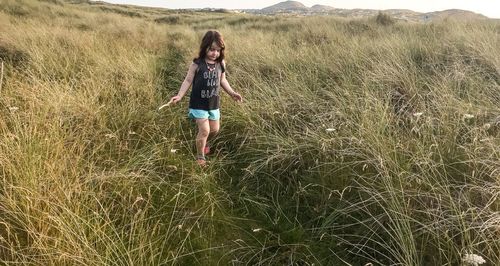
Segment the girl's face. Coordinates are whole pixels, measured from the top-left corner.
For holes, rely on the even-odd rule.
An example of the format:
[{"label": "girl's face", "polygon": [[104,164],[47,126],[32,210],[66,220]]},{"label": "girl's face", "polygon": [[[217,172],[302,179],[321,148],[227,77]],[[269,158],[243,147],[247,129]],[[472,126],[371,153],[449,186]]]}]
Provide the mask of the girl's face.
[{"label": "girl's face", "polygon": [[206,55],[207,59],[215,61],[220,55],[221,49],[217,44],[216,42],[213,42],[211,46],[208,49],[207,47],[207,51]]}]

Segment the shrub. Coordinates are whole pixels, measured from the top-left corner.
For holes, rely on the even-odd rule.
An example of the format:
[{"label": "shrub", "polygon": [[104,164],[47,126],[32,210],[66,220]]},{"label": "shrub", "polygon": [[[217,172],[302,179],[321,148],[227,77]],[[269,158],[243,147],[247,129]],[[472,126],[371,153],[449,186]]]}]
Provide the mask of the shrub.
[{"label": "shrub", "polygon": [[179,24],[180,20],[180,16],[176,15],[170,15],[168,16],[157,18],[154,20],[154,22],[162,24]]},{"label": "shrub", "polygon": [[29,56],[27,53],[9,44],[4,43],[0,41],[0,61],[3,61],[10,64],[15,67],[20,65],[24,62],[28,60]]},{"label": "shrub", "polygon": [[376,23],[384,26],[391,25],[395,23],[395,20],[389,15],[385,13],[381,12],[379,12],[376,18]]}]

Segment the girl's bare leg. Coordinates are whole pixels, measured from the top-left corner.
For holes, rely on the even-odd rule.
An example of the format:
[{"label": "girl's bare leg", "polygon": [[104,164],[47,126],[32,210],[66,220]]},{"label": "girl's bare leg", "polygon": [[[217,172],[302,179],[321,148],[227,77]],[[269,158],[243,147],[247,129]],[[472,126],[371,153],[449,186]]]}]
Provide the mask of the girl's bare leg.
[{"label": "girl's bare leg", "polygon": [[207,139],[207,143],[204,149],[204,152],[207,156],[207,154],[211,154],[212,152],[209,146],[208,142],[216,136],[218,132],[220,127],[220,123],[219,120],[209,120],[209,124],[210,130],[209,135]]},{"label": "girl's bare leg", "polygon": [[220,126],[220,120],[209,120],[209,134],[208,139],[212,139],[219,132]]},{"label": "girl's bare leg", "polygon": [[198,133],[196,139],[197,157],[196,155],[198,164],[203,165],[205,165],[205,160],[201,160],[200,158],[204,158],[204,148],[207,142],[207,139],[209,135],[210,131],[210,127],[209,120],[207,119],[196,119],[196,123],[198,127]]}]

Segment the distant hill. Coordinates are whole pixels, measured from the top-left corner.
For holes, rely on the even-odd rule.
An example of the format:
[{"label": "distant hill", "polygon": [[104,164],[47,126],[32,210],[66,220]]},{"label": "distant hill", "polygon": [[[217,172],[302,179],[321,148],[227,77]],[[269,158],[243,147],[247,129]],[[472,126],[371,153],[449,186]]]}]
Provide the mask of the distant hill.
[{"label": "distant hill", "polygon": [[450,9],[448,10],[447,10],[431,12],[423,14],[426,18],[431,20],[442,19],[451,18],[470,19],[486,19],[487,17],[481,14],[475,13],[471,11],[456,9]]},{"label": "distant hill", "polygon": [[335,8],[330,6],[324,5],[313,5],[310,9],[310,11],[314,11],[319,12],[329,11],[335,9]]},{"label": "distant hill", "polygon": [[281,2],[277,4],[261,9],[262,12],[267,13],[286,12],[307,11],[309,8],[297,1],[284,1],[286,2]]},{"label": "distant hill", "polygon": [[376,16],[381,11],[396,19],[407,21],[421,22],[453,18],[462,20],[475,19],[487,19],[487,17],[483,15],[475,13],[471,11],[455,9],[425,13],[416,12],[411,10],[403,9],[376,10],[370,9],[341,9],[325,5],[315,5],[310,8],[297,1],[286,1],[258,10],[253,10],[249,13],[273,14],[276,13],[290,13],[307,15],[322,14],[327,14],[352,18],[359,18]]},{"label": "distant hill", "polygon": [[[209,8],[188,9],[174,11],[177,12],[190,12],[197,11],[217,13],[227,13],[240,12],[254,14],[263,14],[267,15],[280,14],[311,15],[321,14],[349,18],[367,18],[377,16],[380,11],[397,20],[412,22],[424,22],[448,19],[465,20],[490,19],[484,15],[465,10],[453,9],[424,13],[417,12],[406,9],[389,9],[385,10],[363,9],[343,9],[325,5],[314,5],[310,8],[298,1],[285,1],[262,9],[246,9],[232,10]],[[129,5],[123,5],[111,4],[101,1],[77,0],[71,0],[71,4],[85,4],[97,7],[106,12],[111,12],[132,17],[143,17],[149,14],[161,14],[170,10],[163,8],[144,7]]]}]

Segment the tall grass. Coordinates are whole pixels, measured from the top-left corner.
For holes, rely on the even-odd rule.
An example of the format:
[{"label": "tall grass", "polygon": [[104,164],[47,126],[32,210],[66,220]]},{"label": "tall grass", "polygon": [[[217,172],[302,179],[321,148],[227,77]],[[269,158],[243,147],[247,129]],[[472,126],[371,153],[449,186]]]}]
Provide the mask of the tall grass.
[{"label": "tall grass", "polygon": [[[460,265],[465,254],[480,254],[490,266],[499,264],[500,124],[500,27],[497,21],[441,21],[421,25],[394,21],[381,23],[375,18],[351,20],[328,17],[260,17],[241,14],[186,12],[178,14],[174,11],[86,2],[5,0],[0,4],[0,56],[5,66],[0,100],[1,108],[0,131],[0,259],[4,264],[63,265],[360,265]],[[185,118],[186,101],[169,109],[156,109],[178,90],[203,33],[213,27],[223,32],[227,43],[227,75],[232,86],[246,98],[243,104],[235,104],[225,95],[222,100],[222,130],[213,143],[216,152],[207,169],[200,169],[193,163],[195,126]]]}]

